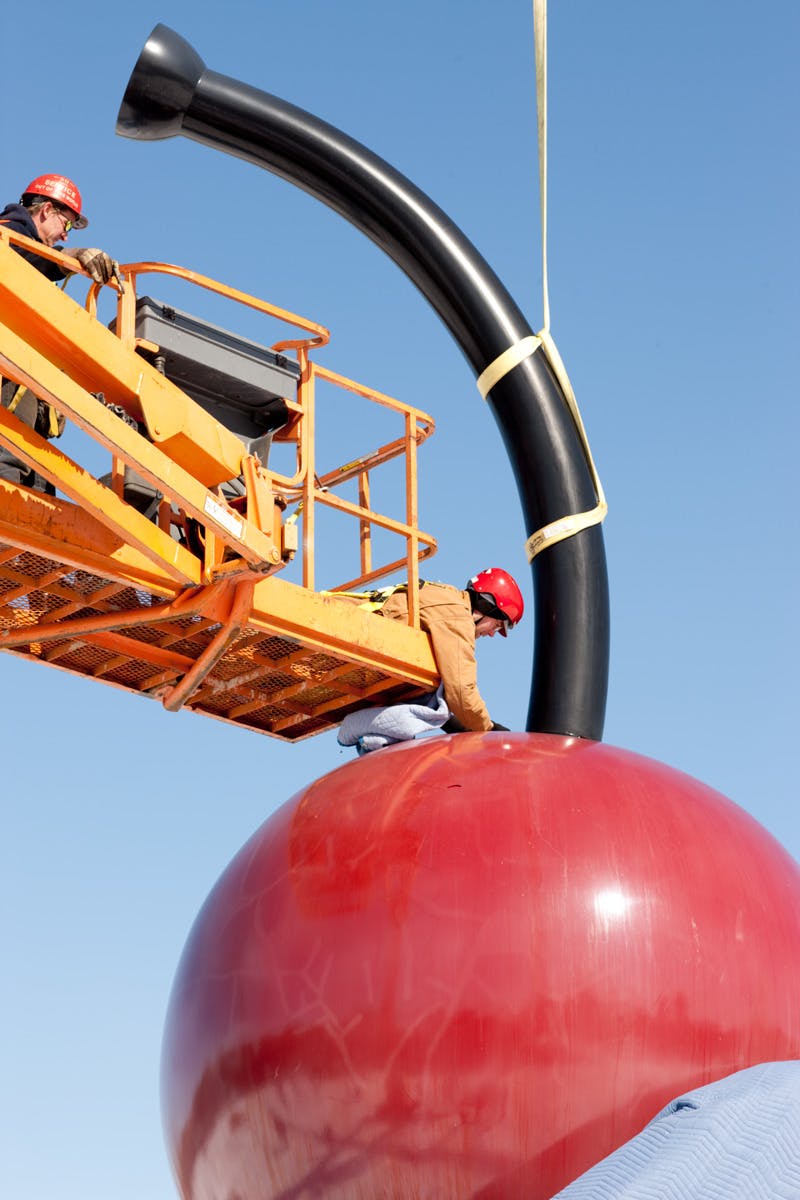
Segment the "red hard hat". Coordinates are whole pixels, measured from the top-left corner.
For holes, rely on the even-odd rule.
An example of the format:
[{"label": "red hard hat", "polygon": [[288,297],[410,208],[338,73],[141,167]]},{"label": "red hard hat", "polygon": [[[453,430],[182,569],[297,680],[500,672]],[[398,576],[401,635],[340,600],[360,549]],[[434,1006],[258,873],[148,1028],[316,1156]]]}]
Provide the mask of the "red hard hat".
[{"label": "red hard hat", "polygon": [[[478,600],[478,610],[489,616],[495,616],[514,626],[521,620],[524,612],[524,602],[520,589],[512,576],[500,568],[487,568],[478,573],[468,581],[467,588],[474,600]],[[501,631],[504,637],[506,633],[505,626]]]},{"label": "red hard hat", "polygon": [[25,190],[23,195],[33,194],[53,200],[68,208],[76,214],[76,218],[73,223],[76,229],[85,229],[88,225],[88,219],[81,215],[82,202],[80,193],[76,185],[69,179],[63,176],[54,174],[46,174],[38,177],[31,182]]}]

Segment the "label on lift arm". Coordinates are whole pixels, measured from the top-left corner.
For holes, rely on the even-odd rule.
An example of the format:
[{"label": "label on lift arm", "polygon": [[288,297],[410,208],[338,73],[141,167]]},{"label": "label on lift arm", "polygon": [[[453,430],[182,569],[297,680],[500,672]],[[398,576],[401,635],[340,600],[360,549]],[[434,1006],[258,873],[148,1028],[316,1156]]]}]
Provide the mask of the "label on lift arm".
[{"label": "label on lift arm", "polygon": [[207,495],[204,504],[204,512],[235,537],[241,538],[244,525],[243,521],[232,513],[224,506],[219,503],[212,497]]}]

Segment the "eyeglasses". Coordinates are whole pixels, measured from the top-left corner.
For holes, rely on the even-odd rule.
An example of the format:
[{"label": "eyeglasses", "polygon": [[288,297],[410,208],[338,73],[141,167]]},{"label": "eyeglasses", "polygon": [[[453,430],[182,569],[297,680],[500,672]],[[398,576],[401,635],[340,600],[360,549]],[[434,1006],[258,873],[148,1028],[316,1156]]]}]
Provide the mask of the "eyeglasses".
[{"label": "eyeglasses", "polygon": [[508,618],[498,607],[494,606],[488,609],[487,615],[501,623],[503,636],[507,636],[510,631],[514,626],[514,622]]},{"label": "eyeglasses", "polygon": [[75,221],[68,211],[53,204],[52,207],[57,216],[61,219],[65,236],[75,227]]}]

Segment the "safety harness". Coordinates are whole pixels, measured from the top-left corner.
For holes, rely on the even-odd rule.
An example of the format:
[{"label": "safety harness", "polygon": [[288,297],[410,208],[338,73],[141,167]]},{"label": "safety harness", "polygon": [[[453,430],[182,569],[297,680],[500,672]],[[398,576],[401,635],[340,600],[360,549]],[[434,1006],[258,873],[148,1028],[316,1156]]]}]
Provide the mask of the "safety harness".
[{"label": "safety harness", "polygon": [[[404,582],[393,586],[365,591],[345,591],[325,592],[324,594],[336,597],[344,597],[362,600],[358,607],[372,612],[379,610],[391,596],[397,593],[408,593],[408,583]],[[419,586],[420,590],[425,584],[425,580],[419,579]]]},{"label": "safety harness", "polygon": [[[37,415],[32,423],[28,421],[24,422],[34,428],[38,422],[39,412],[45,411],[47,428],[44,434],[47,438],[54,438],[60,436],[59,419],[59,412],[51,405],[34,397],[37,405]],[[18,385],[7,404],[3,398],[2,404],[10,413],[14,413],[22,400],[28,392],[28,388],[24,385]]]}]

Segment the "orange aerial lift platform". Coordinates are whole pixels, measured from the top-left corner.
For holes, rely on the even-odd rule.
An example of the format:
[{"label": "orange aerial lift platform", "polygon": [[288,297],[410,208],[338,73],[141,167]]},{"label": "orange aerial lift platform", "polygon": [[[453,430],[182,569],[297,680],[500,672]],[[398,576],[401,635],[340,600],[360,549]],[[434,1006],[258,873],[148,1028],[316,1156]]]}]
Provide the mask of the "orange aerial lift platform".
[{"label": "orange aerial lift platform", "polygon": [[[0,374],[51,407],[76,442],[92,448],[85,465],[39,434],[7,407],[0,407],[0,444],[50,484],[54,494],[0,480],[0,649],[156,699],[172,712],[186,708],[290,742],[335,727],[346,714],[363,706],[397,703],[433,689],[439,680],[427,635],[419,629],[419,563],[436,550],[435,540],[417,527],[417,448],[435,429],[426,413],[320,366],[310,355],[329,341],[328,329],[187,269],[163,263],[124,264],[116,281],[116,316],[107,324],[98,317],[99,284],[90,285],[83,305],[48,280],[13,248],[19,244],[79,274],[81,266],[68,256],[0,228]],[[320,383],[338,397],[378,407],[398,428],[397,435],[341,466],[325,467],[317,446]],[[141,294],[142,276],[175,278],[250,309],[292,333],[266,347]],[[314,543],[321,511],[338,513],[351,531],[355,570],[317,590]],[[362,590],[400,571],[409,586],[409,626],[385,620],[335,596],[337,591]],[[401,479],[403,515],[391,517],[372,507],[372,478],[390,462]],[[281,445],[291,464],[281,475],[270,466],[270,454]],[[395,558],[375,563],[387,542],[402,548]],[[299,583],[280,576],[291,563]]]}]

